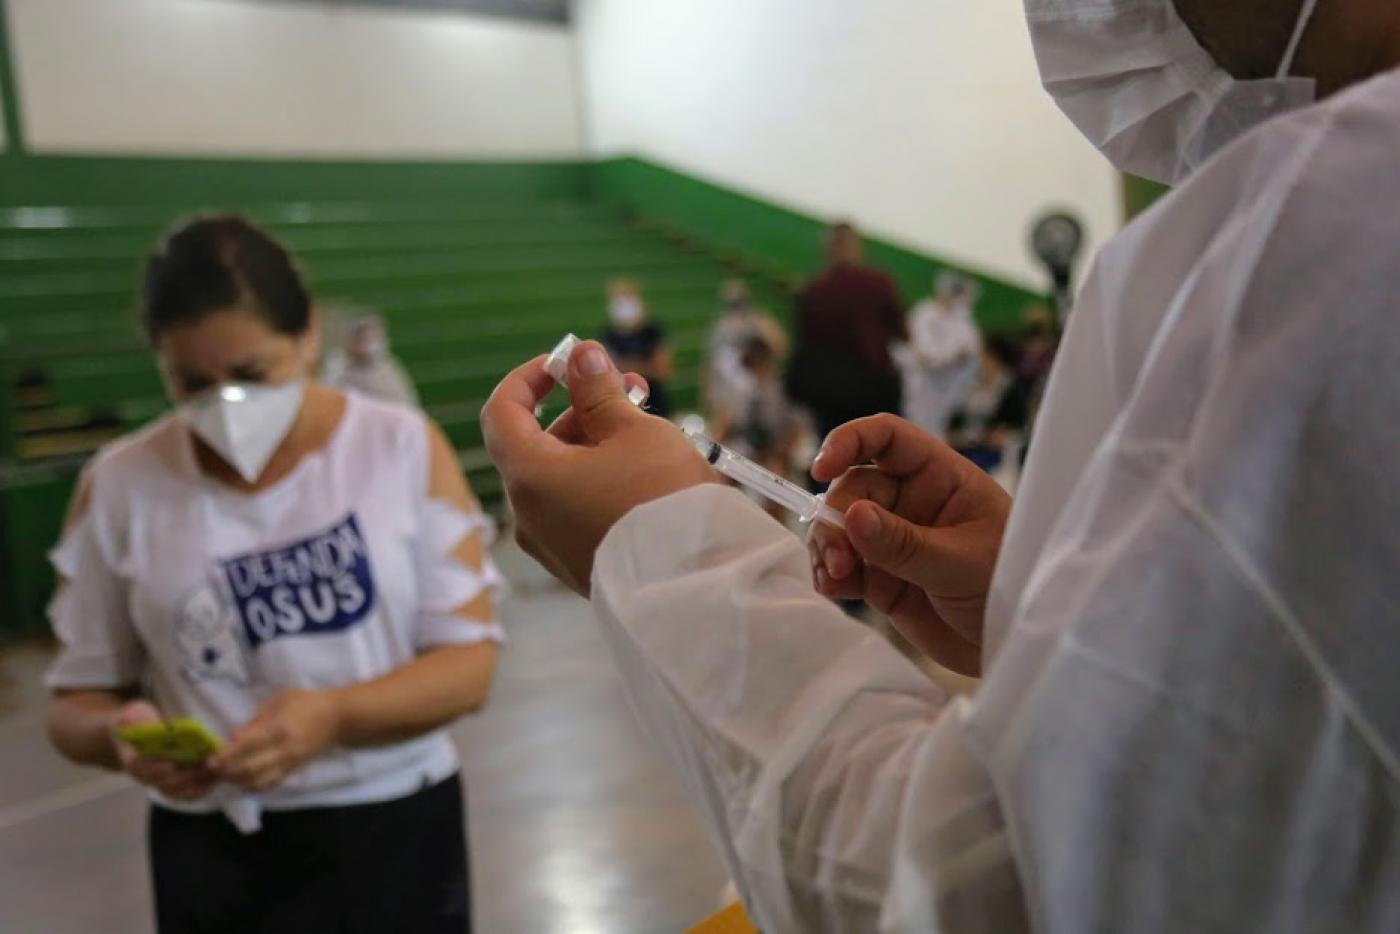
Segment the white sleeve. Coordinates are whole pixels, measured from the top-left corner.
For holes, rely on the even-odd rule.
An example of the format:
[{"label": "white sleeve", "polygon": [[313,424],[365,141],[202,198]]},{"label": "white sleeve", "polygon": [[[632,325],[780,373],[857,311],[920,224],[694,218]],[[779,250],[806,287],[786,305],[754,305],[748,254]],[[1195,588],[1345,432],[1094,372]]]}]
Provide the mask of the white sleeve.
[{"label": "white sleeve", "polygon": [[49,557],[62,583],[47,609],[51,625],[61,647],[46,675],[46,684],[53,689],[110,689],[131,686],[140,679],[144,652],[129,615],[126,583],[114,570],[99,546],[95,506],[67,532]]},{"label": "white sleeve", "polygon": [[931,333],[932,323],[937,312],[932,302],[924,300],[915,305],[909,316],[909,325],[910,341],[920,357],[931,358],[937,355],[940,349],[937,341]]},{"label": "white sleeve", "polygon": [[596,555],[593,600],[638,717],[676,769],[707,823],[754,919],[764,930],[815,932],[934,930],[960,916],[971,920],[958,931],[1015,931],[1025,928],[1019,891],[994,794],[962,741],[961,709],[876,633],[851,620],[811,589],[809,560],[799,540],[732,489],[707,484],[636,508],[612,529]]},{"label": "white sleeve", "polygon": [[[434,646],[471,644],[484,641],[503,642],[506,634],[497,620],[477,620],[459,615],[457,609],[487,591],[499,598],[504,588],[504,581],[490,557],[488,549],[494,538],[494,522],[482,512],[466,513],[441,500],[427,499],[420,510],[420,524],[415,550],[419,589],[419,612],[414,645],[420,651]],[[452,552],[473,531],[482,535],[483,563],[480,571],[473,570],[460,562]]]}]

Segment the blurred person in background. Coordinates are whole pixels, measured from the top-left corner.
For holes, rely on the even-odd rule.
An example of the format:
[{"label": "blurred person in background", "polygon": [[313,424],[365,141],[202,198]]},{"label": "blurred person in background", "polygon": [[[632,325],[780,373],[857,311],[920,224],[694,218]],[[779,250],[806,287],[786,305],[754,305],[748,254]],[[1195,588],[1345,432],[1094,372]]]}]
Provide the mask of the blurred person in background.
[{"label": "blurred person in background", "polygon": [[[501,638],[491,595],[499,579],[486,553],[492,525],[474,501],[443,432],[416,411],[333,390],[309,378],[319,348],[318,319],[291,258],[271,237],[237,216],[193,219],[163,238],[147,261],[142,318],[175,411],[101,451],[85,472],[53,560],[61,581],[49,613],[61,649],[46,678],[53,692],[49,729],[54,745],[74,762],[126,772],[151,793],[148,835],[158,925],[162,932],[461,932],[470,926],[468,862],[458,756],[443,727],[485,703]],[[202,765],[183,766],[144,757],[117,737],[119,727],[181,717],[196,718],[225,741]]]},{"label": "blurred person in background", "polygon": [[896,347],[894,354],[903,378],[903,405],[905,417],[938,438],[946,435],[949,421],[977,379],[981,358],[981,336],[974,322],[975,285],[963,276],[945,272],[938,277],[934,297],[921,300],[910,313],[910,342]]},{"label": "blurred person in background", "polygon": [[1033,306],[1026,311],[1017,354],[1016,377],[1026,401],[1028,421],[1033,424],[1045,391],[1058,348],[1059,340],[1052,313],[1045,306]]},{"label": "blurred person in background", "polygon": [[947,442],[958,452],[989,473],[995,472],[1002,464],[1006,447],[1026,426],[1028,401],[1022,385],[1014,376],[1018,355],[1014,346],[1004,338],[993,337],[983,342],[976,379],[958,411],[951,417]]},{"label": "blurred person in background", "polygon": [[674,370],[673,355],[662,326],[650,319],[639,285],[632,279],[618,278],[608,285],[608,324],[601,336],[601,341],[608,350],[617,366],[625,371],[638,373],[646,378],[650,391],[645,407],[648,413],[668,418],[672,412],[667,387]]},{"label": "blurred person in background", "polygon": [[[740,374],[735,382],[735,390],[726,407],[715,413],[711,420],[711,432],[724,444],[782,477],[789,474],[793,451],[804,426],[802,418],[787,397],[782,383],[778,350],[762,335],[753,332],[746,340],[739,355]],[[786,515],[784,508],[765,500],[763,506],[774,517],[781,519]]]},{"label": "blurred person in background", "polygon": [[704,392],[706,414],[720,413],[733,408],[736,399],[742,397],[748,380],[741,360],[745,349],[754,337],[762,339],[774,354],[780,369],[788,354],[788,337],[782,325],[769,313],[754,304],[748,285],[741,279],[734,278],[723,281],[720,290],[721,313],[710,334]]},{"label": "blurred person in background", "polygon": [[811,409],[822,437],[847,420],[883,412],[900,412],[900,378],[890,353],[891,344],[908,340],[905,312],[891,277],[863,264],[864,249],[860,235],[852,225],[841,221],[827,230],[827,266],[797,295],[795,345],[786,383],[791,397]]},{"label": "blurred person in background", "polygon": [[344,348],[333,350],[327,354],[322,379],[328,387],[356,392],[374,399],[415,408],[419,406],[419,399],[415,386],[402,365],[391,351],[386,326],[382,317],[376,314],[359,314],[350,322],[348,339]]}]

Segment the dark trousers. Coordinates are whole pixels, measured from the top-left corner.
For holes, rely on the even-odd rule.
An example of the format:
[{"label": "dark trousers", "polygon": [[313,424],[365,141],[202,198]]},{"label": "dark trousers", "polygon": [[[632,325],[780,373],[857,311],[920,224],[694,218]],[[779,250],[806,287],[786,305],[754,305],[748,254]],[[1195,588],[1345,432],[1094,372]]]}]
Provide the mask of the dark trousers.
[{"label": "dark trousers", "polygon": [[461,933],[470,931],[468,862],[462,787],[456,776],[407,797],[382,803],[264,813],[260,832],[244,836],[222,814],[188,815],[158,806],[151,807],[148,831],[158,925],[161,934],[386,934],[390,932]]}]

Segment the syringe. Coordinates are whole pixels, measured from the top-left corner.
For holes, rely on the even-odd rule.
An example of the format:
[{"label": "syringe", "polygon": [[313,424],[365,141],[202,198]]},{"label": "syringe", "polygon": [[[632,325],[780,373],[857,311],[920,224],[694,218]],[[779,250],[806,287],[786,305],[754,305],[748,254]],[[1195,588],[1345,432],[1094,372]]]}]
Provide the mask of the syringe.
[{"label": "syringe", "polygon": [[716,470],[745,488],[753,491],[795,513],[804,522],[819,521],[844,531],[844,515],[824,503],[824,496],[811,494],[789,481],[768,470],[751,460],[727,448],[700,432],[683,428],[684,433],[706,459]]},{"label": "syringe", "polygon": [[[844,529],[844,515],[825,504],[823,496],[814,495],[699,432],[687,428],[681,430],[697,449],[716,470],[743,486],[797,514],[803,522],[820,521],[839,529]],[[580,339],[569,333],[557,345],[546,360],[545,369],[560,385],[565,385],[569,357]],[[648,394],[640,387],[634,387],[628,394],[629,401],[639,406],[645,403]]]}]

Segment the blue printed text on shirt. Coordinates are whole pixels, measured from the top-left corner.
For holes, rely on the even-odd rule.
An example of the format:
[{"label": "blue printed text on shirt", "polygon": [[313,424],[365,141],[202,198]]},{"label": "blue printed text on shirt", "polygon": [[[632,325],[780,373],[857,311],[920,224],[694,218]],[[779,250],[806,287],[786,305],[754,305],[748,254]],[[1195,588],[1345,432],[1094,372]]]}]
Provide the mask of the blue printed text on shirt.
[{"label": "blue printed text on shirt", "polygon": [[251,647],[285,636],[331,633],[345,630],[361,622],[373,607],[375,594],[368,550],[356,517],[352,514],[331,528],[293,544],[234,557],[219,562],[233,602]]}]

